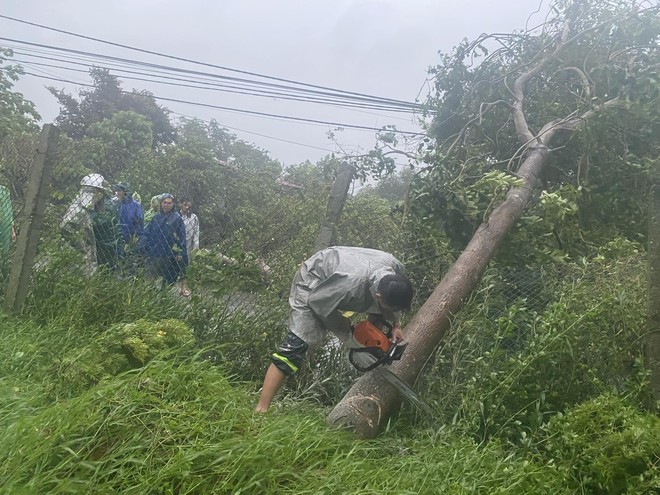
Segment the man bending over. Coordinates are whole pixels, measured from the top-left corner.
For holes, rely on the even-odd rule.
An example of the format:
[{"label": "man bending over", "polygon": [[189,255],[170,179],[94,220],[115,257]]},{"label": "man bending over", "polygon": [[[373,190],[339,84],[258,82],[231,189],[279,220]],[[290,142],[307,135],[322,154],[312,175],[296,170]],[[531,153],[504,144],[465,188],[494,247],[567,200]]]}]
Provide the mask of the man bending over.
[{"label": "man bending over", "polygon": [[287,376],[295,374],[302,363],[306,353],[322,344],[329,330],[345,343],[351,336],[351,322],[342,315],[343,311],[366,313],[371,323],[378,323],[384,319],[393,323],[392,339],[396,341],[404,340],[400,320],[400,312],[409,309],[413,295],[412,285],[406,276],[404,266],[393,256],[385,252],[372,249],[336,246],[319,251],[303,263],[294,278],[289,295],[290,313],[288,332],[278,351],[272,355],[272,363],[267,370],[256,412],[267,412],[275,395],[285,382]]}]

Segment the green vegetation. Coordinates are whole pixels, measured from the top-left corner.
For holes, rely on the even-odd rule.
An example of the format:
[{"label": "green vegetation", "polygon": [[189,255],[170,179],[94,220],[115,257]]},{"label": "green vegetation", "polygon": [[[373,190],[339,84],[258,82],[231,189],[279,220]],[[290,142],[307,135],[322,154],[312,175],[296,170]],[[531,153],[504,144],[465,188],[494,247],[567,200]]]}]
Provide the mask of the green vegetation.
[{"label": "green vegetation", "polygon": [[[75,97],[53,89],[63,108],[58,120],[63,130],[42,243],[23,314],[0,316],[0,494],[142,493],[165,494],[436,494],[652,494],[660,492],[660,424],[644,355],[647,310],[646,194],[658,165],[657,100],[657,18],[633,11],[638,3],[578,1],[586,41],[568,49],[561,59],[576,66],[530,84],[525,109],[532,125],[594,103],[583,97],[586,90],[596,99],[616,95],[626,104],[561,141],[550,156],[543,183],[463,307],[415,386],[432,413],[421,412],[406,403],[376,441],[357,441],[350,432],[329,429],[323,419],[358,377],[339,348],[327,346],[311,357],[265,416],[253,413],[268,357],[285,334],[290,277],[311,251],[341,159],[334,156],[287,167],[212,122],[184,119],[174,122],[146,91],[122,92],[121,82],[102,69],[93,70],[94,86]],[[427,299],[479,225],[510,187],[521,184],[514,172],[520,149],[505,106],[493,106],[473,120],[483,101],[505,101],[511,96],[493,82],[523,59],[535,57],[547,34],[523,33],[506,39],[517,50],[489,52],[488,38],[462,43],[433,69],[435,92],[426,104],[436,112],[407,170],[395,172],[388,154],[398,143],[384,132],[380,148],[357,160],[359,177],[373,180],[347,201],[338,228],[338,243],[389,250],[404,262],[417,290],[412,314]],[[56,230],[83,174],[102,171],[110,181],[128,181],[144,200],[165,190],[194,197],[202,225],[202,249],[193,256],[188,271],[192,297],[184,301],[175,291],[161,290],[143,273],[117,278],[101,271],[86,276],[77,253],[63,247]],[[38,115],[32,104],[10,89],[21,69],[7,66],[12,54],[1,48],[0,98],[10,103],[0,109],[0,182],[10,188],[16,219],[24,203]],[[0,259],[0,296],[4,293],[10,263]],[[580,51],[592,41],[608,38],[608,50],[590,48],[588,57]],[[605,17],[621,13],[620,29],[606,29]],[[613,55],[634,57],[629,65],[609,60]],[[585,90],[579,71],[588,71],[592,86]],[[572,4],[563,0],[554,3],[558,13]]]},{"label": "green vegetation", "polygon": [[[0,393],[1,493],[343,493],[560,493],[652,493],[659,487],[660,419],[643,409],[649,402],[638,347],[643,309],[636,303],[643,289],[644,260],[638,257],[578,265],[557,284],[549,274],[536,282],[553,301],[537,297],[535,307],[523,298],[505,303],[500,299],[513,296],[507,287],[513,277],[493,268],[482,291],[474,296],[418,388],[434,413],[423,417],[408,405],[378,440],[358,443],[350,433],[329,430],[323,420],[327,408],[341,397],[352,376],[341,355],[319,352],[268,416],[253,414],[257,387],[268,355],[280,336],[271,330],[286,317],[284,302],[266,294],[235,310],[209,297],[195,297],[184,309],[175,295],[107,279],[98,274],[82,284],[75,274],[59,277],[56,288],[39,306],[30,301],[25,318],[0,317]],[[254,272],[238,267],[224,274],[226,288],[248,283]],[[97,301],[94,313],[87,311],[90,301]],[[99,304],[108,294],[116,294],[107,303]],[[212,286],[223,287],[219,277]],[[498,308],[509,308],[495,317]]]},{"label": "green vegetation", "polygon": [[[523,414],[511,418],[528,442],[506,442],[511,433],[501,424],[488,443],[475,440],[466,426],[434,418],[418,419],[414,428],[405,415],[377,441],[358,442],[348,433],[329,430],[323,422],[324,411],[317,403],[292,396],[281,401],[269,416],[254,415],[255,385],[238,379],[230,370],[232,363],[212,359],[207,350],[192,352],[180,343],[189,342],[190,332],[182,321],[168,320],[115,325],[104,331],[40,325],[4,316],[0,322],[2,377],[0,381],[1,493],[265,493],[498,493],[624,493],[653,493],[660,482],[657,471],[660,419],[611,394],[600,395],[537,425],[537,419]],[[514,362],[507,367],[491,367],[490,372],[516,374],[518,379],[502,380],[500,389],[490,387],[491,396],[506,398],[508,411],[516,409],[515,397],[528,395],[527,387],[537,381],[537,374]],[[573,370],[553,370],[553,381],[572,374]],[[575,343],[576,336],[565,335],[561,337]],[[457,383],[452,393],[463,390]],[[255,331],[245,337],[255,339]]]}]

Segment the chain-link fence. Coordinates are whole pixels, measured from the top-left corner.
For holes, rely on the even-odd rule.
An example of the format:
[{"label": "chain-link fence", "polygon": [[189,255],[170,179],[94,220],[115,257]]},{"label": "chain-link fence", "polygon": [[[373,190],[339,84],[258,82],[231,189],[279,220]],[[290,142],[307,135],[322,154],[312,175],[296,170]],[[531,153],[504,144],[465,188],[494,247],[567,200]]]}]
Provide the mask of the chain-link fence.
[{"label": "chain-link fence", "polygon": [[[231,362],[244,379],[260,380],[265,361],[285,334],[288,306],[286,301],[291,280],[299,263],[311,254],[330,190],[273,189],[261,199],[257,190],[237,211],[244,216],[220,234],[205,217],[210,211],[177,190],[161,190],[157,182],[139,192],[132,189],[131,184],[93,172],[67,168],[66,153],[61,152],[53,167],[57,174],[47,190],[43,224],[36,233],[39,246],[35,258],[26,260],[33,276],[25,281],[30,310],[51,304],[62,306],[61,311],[36,309],[41,319],[65,312],[63,306],[78,304],[79,310],[89,312],[88,322],[96,321],[104,310],[108,313],[107,321],[129,321],[130,303],[154,299],[153,317],[166,315],[186,318],[202,343],[232,343],[231,351],[217,351],[216,358]],[[578,269],[553,266],[498,267],[496,262],[489,270],[455,322],[454,329],[440,354],[438,369],[443,369],[443,359],[473,359],[494,349],[513,354],[529,344],[529,333],[543,313],[567,293],[566,288],[584,276]],[[418,293],[414,305],[420,306],[452,263],[451,256],[438,239],[408,231],[394,235],[398,223],[387,216],[387,208],[363,199],[347,203],[337,235],[339,243],[360,245],[391,251],[405,263]],[[0,290],[5,291],[9,284],[10,261],[21,246],[17,239],[36,227],[25,210],[30,207],[29,190],[34,163],[25,159],[26,153],[34,157],[34,139],[15,149],[4,150],[0,182],[0,228],[1,269]],[[301,393],[323,382],[326,396],[336,397],[351,380],[336,378],[335,384],[327,382],[327,371],[340,369],[337,347],[330,346],[306,369],[308,378],[299,381]],[[479,326],[487,335],[475,344],[470,328]],[[596,300],[585,302],[585,313],[601,303]],[[60,280],[76,280],[71,291]],[[479,350],[478,354],[461,352],[467,346]],[[260,200],[269,204],[268,210],[259,210]]]}]

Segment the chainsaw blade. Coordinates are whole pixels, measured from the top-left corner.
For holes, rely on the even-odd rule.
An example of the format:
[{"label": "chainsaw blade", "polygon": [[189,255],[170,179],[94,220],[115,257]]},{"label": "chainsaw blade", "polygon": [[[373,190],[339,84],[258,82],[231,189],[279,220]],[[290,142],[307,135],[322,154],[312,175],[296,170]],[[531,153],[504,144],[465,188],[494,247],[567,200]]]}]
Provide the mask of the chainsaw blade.
[{"label": "chainsaw blade", "polygon": [[380,367],[373,371],[378,373],[391,384],[395,386],[404,397],[419,410],[431,416],[432,412],[427,404],[423,402],[419,396],[409,385],[396,375],[389,369],[385,367]]}]

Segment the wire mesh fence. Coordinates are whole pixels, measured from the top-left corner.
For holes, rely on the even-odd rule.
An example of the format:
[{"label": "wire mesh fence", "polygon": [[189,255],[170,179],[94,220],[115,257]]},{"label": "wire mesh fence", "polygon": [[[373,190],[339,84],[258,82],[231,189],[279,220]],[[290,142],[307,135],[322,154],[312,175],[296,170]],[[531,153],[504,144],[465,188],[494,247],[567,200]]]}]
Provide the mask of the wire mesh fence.
[{"label": "wire mesh fence", "polygon": [[[67,185],[58,184],[51,188],[50,200],[45,213],[46,220],[33,269],[38,273],[46,270],[57,258],[66,257],[68,271],[88,277],[98,273],[121,280],[140,278],[152,280],[155,286],[168,288],[186,299],[197,286],[196,296],[215,297],[235,309],[254,300],[254,294],[271,285],[284,297],[296,264],[281,262],[281,253],[287,251],[298,264],[311,254],[308,244],[286,246],[286,242],[315,236],[313,219],[305,224],[299,220],[306,214],[320,219],[322,211],[305,212],[304,201],[296,202],[284,192],[282,204],[271,208],[274,212],[295,219],[287,223],[262,217],[263,227],[254,229],[250,238],[240,228],[229,234],[218,235],[218,231],[200,232],[205,219],[194,213],[200,211],[193,198],[180,197],[177,191],[163,191],[144,198],[126,182],[115,182],[98,173],[87,173],[74,179],[71,173]],[[25,195],[29,166],[24,156],[35,143],[25,143],[17,148],[3,148],[3,164],[0,191],[0,248],[2,252],[4,289],[17,233],[22,227],[20,221]],[[453,261],[433,245],[408,233],[397,236],[381,235],[377,242],[367,246],[394,252],[408,267],[417,289],[418,305],[428,296]],[[499,272],[497,278],[484,280],[479,291],[494,284],[499,304],[491,305],[491,317],[497,317],[516,301],[523,297],[534,310],[543,307],[552,297],[551,286],[559,281],[562,275],[558,272],[549,273],[541,267],[508,268]],[[345,225],[338,235],[339,243],[349,242],[370,226],[353,222]],[[293,209],[283,212],[280,207]],[[149,193],[159,188],[156,184]]]},{"label": "wire mesh fence", "polygon": [[[164,190],[153,178],[151,187],[133,191],[130,182],[86,170],[68,170],[66,152],[61,152],[55,167],[60,171],[51,185],[37,255],[34,260],[29,288],[32,306],[61,288],[55,283],[59,278],[76,277],[80,285],[98,288],[89,302],[92,313],[106,291],[122,291],[132,285],[134,291],[159,291],[179,300],[181,316],[193,327],[201,343],[234,343],[230,356],[219,353],[214,357],[235,363],[244,378],[259,380],[267,356],[276,348],[286,331],[288,289],[296,269],[311,253],[328,192],[278,189],[268,197],[253,193],[238,210],[243,216],[242,226],[218,231],[216,222],[208,222],[209,209],[175,189]],[[563,287],[578,279],[578,275],[560,266],[495,266],[489,269],[453,326],[482,325],[495,333],[508,328],[492,345],[509,353],[525,347],[535,318],[560,299]],[[392,234],[398,224],[358,197],[347,204],[337,236],[339,244],[364,243],[360,245],[391,251],[405,263],[417,293],[413,309],[420,306],[452,263],[451,256],[433,238],[408,231]],[[2,150],[0,176],[0,231],[1,269],[0,290],[5,290],[17,235],[33,225],[23,216],[31,165],[24,154],[34,154],[34,140]],[[336,397],[349,383],[354,374],[328,382],[328,370],[347,372],[336,345],[329,345],[306,369],[298,385],[299,393],[311,393],[322,382],[325,396]],[[455,360],[466,332],[451,332],[455,336],[440,354],[447,360],[447,348]],[[261,201],[270,205],[265,216],[256,207]]]}]

